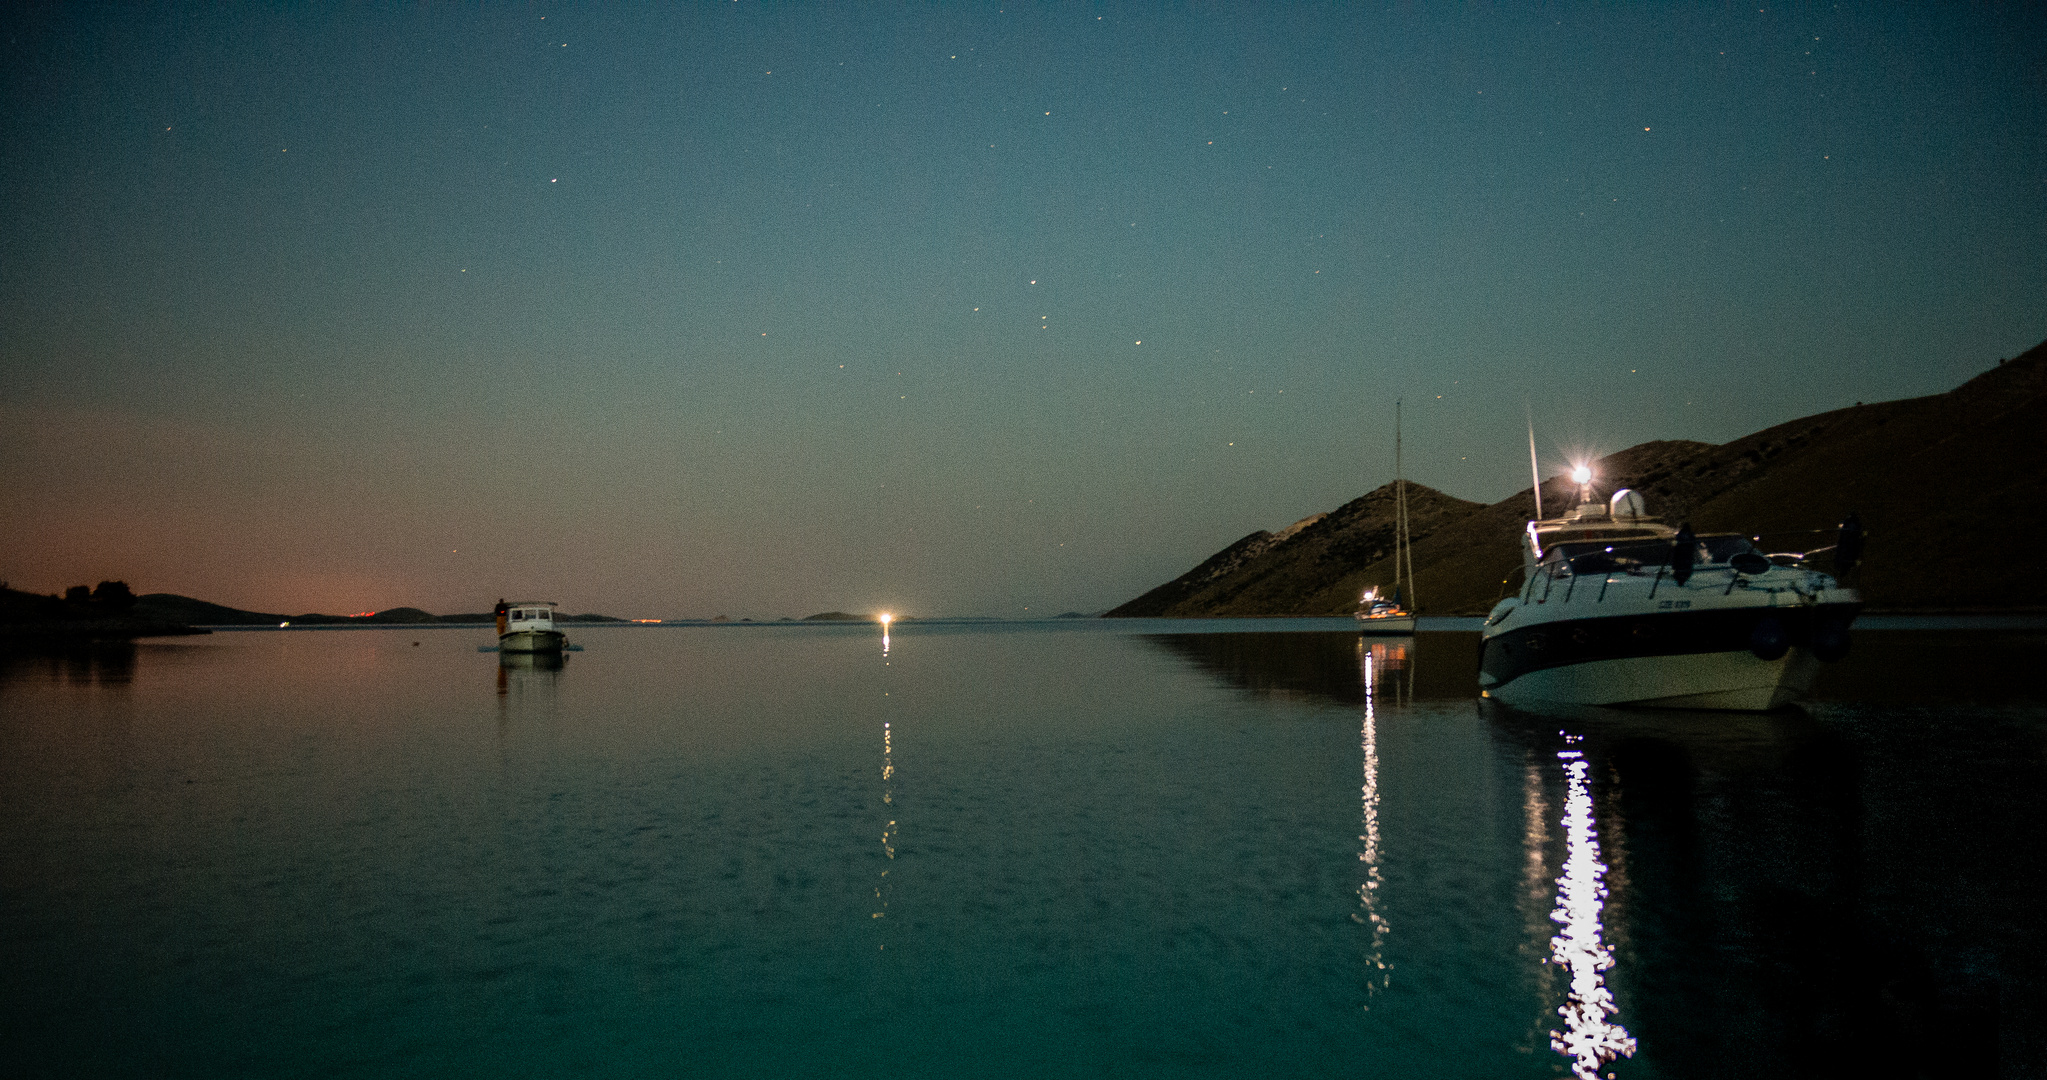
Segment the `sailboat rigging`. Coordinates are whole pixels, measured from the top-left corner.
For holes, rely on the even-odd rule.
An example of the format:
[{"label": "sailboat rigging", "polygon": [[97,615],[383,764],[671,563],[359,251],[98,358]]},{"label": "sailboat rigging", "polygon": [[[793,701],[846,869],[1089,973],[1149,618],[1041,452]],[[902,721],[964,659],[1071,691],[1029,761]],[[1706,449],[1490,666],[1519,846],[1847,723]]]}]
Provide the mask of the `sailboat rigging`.
[{"label": "sailboat rigging", "polygon": [[1414,611],[1417,607],[1409,535],[1409,520],[1404,475],[1401,416],[1402,403],[1396,399],[1395,528],[1394,580],[1391,597],[1381,596],[1377,586],[1370,587],[1362,594],[1355,617],[1362,633],[1378,635],[1414,633],[1416,623]]}]

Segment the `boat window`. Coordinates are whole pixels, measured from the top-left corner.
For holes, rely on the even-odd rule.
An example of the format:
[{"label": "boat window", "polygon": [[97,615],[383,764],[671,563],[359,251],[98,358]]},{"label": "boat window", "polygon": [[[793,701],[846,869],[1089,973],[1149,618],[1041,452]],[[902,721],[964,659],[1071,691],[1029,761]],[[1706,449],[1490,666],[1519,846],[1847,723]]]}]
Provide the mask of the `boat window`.
[{"label": "boat window", "polygon": [[[1609,572],[1650,572],[1668,565],[1671,544],[1666,540],[1609,543],[1580,541],[1553,545],[1545,550],[1542,564],[1551,574],[1561,576],[1572,574],[1574,562],[1584,574],[1603,574]],[[1694,565],[1699,567],[1726,566],[1735,555],[1756,550],[1748,539],[1737,534],[1699,536],[1695,548]],[[1602,553],[1606,558],[1580,561],[1581,557]]]},{"label": "boat window", "polygon": [[1736,555],[1754,550],[1752,544],[1744,537],[1737,535],[1700,536],[1698,543],[1699,547],[1698,560],[1701,564],[1725,564]]},{"label": "boat window", "polygon": [[[1651,572],[1667,564],[1670,548],[1669,542],[1658,539],[1612,543],[1580,542],[1555,545],[1547,550],[1543,562],[1554,574],[1565,575],[1572,573],[1574,564],[1588,574],[1602,574],[1610,572]],[[1587,560],[1586,556],[1603,556]]]}]

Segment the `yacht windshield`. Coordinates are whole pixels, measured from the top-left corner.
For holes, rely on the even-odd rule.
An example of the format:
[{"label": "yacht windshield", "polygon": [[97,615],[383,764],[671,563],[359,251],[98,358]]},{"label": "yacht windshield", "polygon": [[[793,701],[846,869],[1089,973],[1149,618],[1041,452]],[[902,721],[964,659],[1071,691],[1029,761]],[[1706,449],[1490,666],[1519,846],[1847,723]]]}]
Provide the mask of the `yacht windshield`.
[{"label": "yacht windshield", "polygon": [[[1610,542],[1574,542],[1555,545],[1545,553],[1543,565],[1556,575],[1626,573],[1651,573],[1670,564],[1671,542],[1660,540]],[[1735,555],[1756,550],[1747,539],[1736,533],[1697,537],[1693,564],[1698,567],[1725,566]]]},{"label": "yacht windshield", "polygon": [[1709,535],[1698,538],[1698,549],[1697,561],[1700,565],[1713,564],[1725,564],[1736,555],[1755,550],[1749,540],[1739,535]]},{"label": "yacht windshield", "polygon": [[1545,554],[1544,564],[1554,566],[1553,572],[1560,574],[1626,572],[1652,571],[1667,564],[1671,544],[1662,540],[1609,543],[1593,542],[1566,543],[1554,546]]}]

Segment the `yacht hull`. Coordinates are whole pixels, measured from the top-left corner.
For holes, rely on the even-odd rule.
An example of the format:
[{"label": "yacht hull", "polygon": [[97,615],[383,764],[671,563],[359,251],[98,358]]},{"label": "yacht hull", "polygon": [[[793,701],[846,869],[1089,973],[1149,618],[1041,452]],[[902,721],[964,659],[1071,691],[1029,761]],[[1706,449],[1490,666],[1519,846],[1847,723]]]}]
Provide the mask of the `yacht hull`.
[{"label": "yacht hull", "polygon": [[1628,705],[1698,709],[1767,710],[1787,704],[1809,689],[1822,659],[1837,659],[1846,649],[1846,631],[1860,609],[1859,599],[1775,607],[1768,596],[1736,596],[1720,598],[1721,605],[1678,612],[1646,610],[1589,617],[1560,617],[1557,609],[1504,611],[1486,632],[1481,646],[1480,683],[1485,695],[1508,704]]},{"label": "yacht hull", "polygon": [[1412,615],[1395,615],[1374,618],[1359,616],[1356,620],[1360,633],[1375,636],[1385,636],[1390,635],[1405,636],[1412,635],[1416,629],[1416,617]]},{"label": "yacht hull", "polygon": [[1778,660],[1764,662],[1745,649],[1741,651],[1629,657],[1590,661],[1529,672],[1484,693],[1509,705],[1569,704],[1761,711],[1782,707],[1804,694],[1810,687],[1820,664],[1807,650],[1793,649]]},{"label": "yacht hull", "polygon": [[565,643],[565,635],[559,631],[547,630],[521,630],[500,635],[499,644],[499,653],[562,653]]}]

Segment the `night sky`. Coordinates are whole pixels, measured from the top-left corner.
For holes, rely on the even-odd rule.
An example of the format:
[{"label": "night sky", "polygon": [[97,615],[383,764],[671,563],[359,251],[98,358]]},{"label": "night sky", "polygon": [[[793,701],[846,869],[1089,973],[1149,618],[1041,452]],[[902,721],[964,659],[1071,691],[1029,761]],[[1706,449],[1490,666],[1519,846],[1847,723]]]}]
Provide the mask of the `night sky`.
[{"label": "night sky", "polygon": [[1246,533],[1330,509],[1392,478],[1394,399],[1405,399],[1408,475],[1458,496],[1491,502],[1529,484],[1524,415],[1533,410],[1546,469],[1653,438],[1720,440],[1852,402],[1937,393],[2047,337],[2047,16],[2039,5],[1357,5],[763,6],[748,0],[626,13],[569,6],[48,7],[8,17],[0,135],[0,483],[8,509],[0,578],[40,592],[108,578],[257,610],[351,612],[408,604],[450,613],[526,596],[626,617],[800,616],[828,609],[1012,617],[1101,610],[1167,580]]}]

